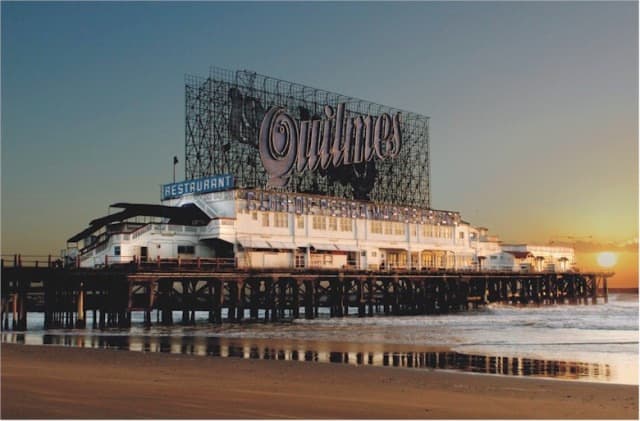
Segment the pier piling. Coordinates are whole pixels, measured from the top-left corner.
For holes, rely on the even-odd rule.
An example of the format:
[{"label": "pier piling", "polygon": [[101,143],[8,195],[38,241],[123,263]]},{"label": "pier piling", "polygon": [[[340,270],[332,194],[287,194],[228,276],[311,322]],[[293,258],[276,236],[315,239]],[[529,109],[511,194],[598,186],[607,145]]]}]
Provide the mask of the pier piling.
[{"label": "pier piling", "polygon": [[[27,314],[31,311],[43,311],[45,328],[86,328],[88,311],[93,313],[92,328],[103,329],[131,326],[131,311],[143,311],[145,327],[152,324],[152,311],[157,311],[157,322],[167,326],[173,324],[173,310],[182,311],[182,324],[194,324],[196,311],[208,312],[210,323],[221,323],[224,309],[229,321],[243,322],[247,311],[250,320],[257,321],[262,312],[265,322],[303,317],[310,319],[317,317],[321,307],[327,308],[331,317],[345,317],[355,308],[358,317],[372,316],[381,312],[387,315],[418,315],[462,311],[492,302],[499,302],[520,305],[534,304],[538,305],[567,303],[580,304],[607,302],[607,278],[612,274],[578,273],[449,272],[398,271],[376,272],[350,271],[302,271],[257,273],[236,271],[208,271],[205,264],[189,269],[144,272],[144,267],[128,267],[126,271],[113,269],[91,270],[40,265],[36,267],[10,266],[3,260],[2,271],[2,328],[19,331],[27,329]],[[14,261],[20,264],[20,256],[16,255]]]}]

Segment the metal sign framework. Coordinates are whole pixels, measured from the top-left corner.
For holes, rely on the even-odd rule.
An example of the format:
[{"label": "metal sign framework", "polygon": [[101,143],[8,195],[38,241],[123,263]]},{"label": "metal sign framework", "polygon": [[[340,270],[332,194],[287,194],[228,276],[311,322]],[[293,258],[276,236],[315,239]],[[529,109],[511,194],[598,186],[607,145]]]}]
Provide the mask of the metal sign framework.
[{"label": "metal sign framework", "polygon": [[336,108],[338,104],[345,104],[347,117],[401,113],[402,147],[396,158],[391,160],[376,160],[293,174],[287,185],[277,190],[327,195],[340,198],[362,200],[430,209],[429,117],[314,88],[265,76],[245,70],[233,71],[212,67],[207,78],[187,74],[185,82],[186,122],[185,131],[185,178],[189,180],[219,174],[233,174],[236,188],[266,188],[268,177],[260,159],[258,139],[261,124],[268,109],[274,105],[286,108],[291,115],[300,120],[320,119],[326,105]]}]

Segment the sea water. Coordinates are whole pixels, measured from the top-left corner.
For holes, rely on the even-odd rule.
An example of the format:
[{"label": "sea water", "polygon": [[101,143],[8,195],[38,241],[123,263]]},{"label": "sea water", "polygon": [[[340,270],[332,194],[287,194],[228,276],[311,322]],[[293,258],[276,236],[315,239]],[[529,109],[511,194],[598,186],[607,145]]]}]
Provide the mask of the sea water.
[{"label": "sea water", "polygon": [[[634,294],[611,294],[607,304],[526,306],[490,305],[472,311],[443,315],[413,316],[387,316],[330,318],[324,313],[314,320],[299,319],[278,323],[224,323],[220,325],[208,324],[206,312],[196,312],[196,326],[144,326],[142,313],[133,313],[131,329],[67,329],[43,330],[43,314],[32,313],[28,315],[28,331],[24,333],[2,332],[2,342],[123,349],[135,351],[185,353],[211,356],[293,360],[426,369],[440,369],[499,375],[531,376],[638,385],[638,296]],[[173,320],[180,321],[181,312],[175,312]],[[91,327],[91,311],[86,324]]]}]

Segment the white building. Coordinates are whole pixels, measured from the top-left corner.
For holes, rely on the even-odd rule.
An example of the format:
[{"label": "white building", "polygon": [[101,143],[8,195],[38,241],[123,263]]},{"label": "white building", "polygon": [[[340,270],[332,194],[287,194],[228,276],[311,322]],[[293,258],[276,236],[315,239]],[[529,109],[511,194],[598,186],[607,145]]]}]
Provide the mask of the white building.
[{"label": "white building", "polygon": [[462,220],[458,212],[414,208],[296,193],[279,193],[250,189],[234,189],[224,191],[171,195],[159,205],[118,203],[111,206],[124,210],[92,221],[87,229],[69,239],[81,267],[90,267],[141,260],[150,262],[203,260],[241,268],[311,268],[381,270],[398,269],[431,270],[447,269],[452,270],[565,271],[571,269],[575,262],[573,250],[568,248],[522,245],[504,245],[495,237],[489,236],[486,228],[477,228]]}]

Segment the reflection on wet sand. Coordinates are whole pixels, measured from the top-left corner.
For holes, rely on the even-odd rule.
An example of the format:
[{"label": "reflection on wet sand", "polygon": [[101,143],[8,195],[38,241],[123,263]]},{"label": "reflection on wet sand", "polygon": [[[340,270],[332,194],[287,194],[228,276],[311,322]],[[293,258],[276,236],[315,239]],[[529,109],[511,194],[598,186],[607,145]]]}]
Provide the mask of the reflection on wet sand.
[{"label": "reflection on wet sand", "polygon": [[201,337],[102,335],[81,335],[47,334],[39,336],[2,332],[2,342],[92,348],[105,348],[144,352],[156,352],[205,356],[271,360],[284,360],[327,363],[349,364],[357,366],[383,366],[407,368],[453,370],[477,373],[513,376],[526,376],[595,381],[611,381],[611,366],[604,364],[486,355],[477,355],[448,351],[413,351],[404,352],[397,349],[391,350],[378,346],[371,346],[376,349],[367,350],[367,344],[346,344],[336,345],[325,342],[320,343],[308,342],[284,343],[245,339],[235,339],[212,337]]}]

